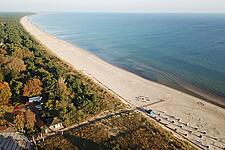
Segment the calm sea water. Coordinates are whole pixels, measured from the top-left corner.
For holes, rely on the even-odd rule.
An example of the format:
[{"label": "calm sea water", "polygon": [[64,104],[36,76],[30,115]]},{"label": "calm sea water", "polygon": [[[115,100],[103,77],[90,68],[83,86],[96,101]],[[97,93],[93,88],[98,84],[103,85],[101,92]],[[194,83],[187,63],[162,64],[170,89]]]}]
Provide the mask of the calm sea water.
[{"label": "calm sea water", "polygon": [[110,63],[125,69],[145,78],[189,93],[203,97],[218,104],[225,106],[225,19],[225,15],[219,14],[141,14],[109,13],[57,13],[53,14],[39,14],[30,17],[31,21],[39,26],[49,33],[54,35],[61,39],[69,42],[87,50],[93,53],[104,60]]}]

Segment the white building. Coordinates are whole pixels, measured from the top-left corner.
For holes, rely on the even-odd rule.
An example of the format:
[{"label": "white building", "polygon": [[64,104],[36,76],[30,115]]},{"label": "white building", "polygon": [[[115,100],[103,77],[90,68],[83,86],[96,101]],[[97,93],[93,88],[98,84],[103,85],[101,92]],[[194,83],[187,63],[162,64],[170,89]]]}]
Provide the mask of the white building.
[{"label": "white building", "polygon": [[61,120],[60,120],[56,117],[54,117],[53,121],[50,123],[49,128],[45,130],[45,133],[54,132],[58,131],[64,128],[63,124],[62,124]]},{"label": "white building", "polygon": [[38,96],[36,97],[29,98],[29,101],[30,103],[35,102],[41,102],[42,98],[43,97]]}]

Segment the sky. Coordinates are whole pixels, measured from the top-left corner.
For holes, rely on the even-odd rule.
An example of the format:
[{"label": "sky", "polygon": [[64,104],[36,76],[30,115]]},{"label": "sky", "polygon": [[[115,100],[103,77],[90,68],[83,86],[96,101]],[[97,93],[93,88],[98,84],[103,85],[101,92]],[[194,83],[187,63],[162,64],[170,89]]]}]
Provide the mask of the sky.
[{"label": "sky", "polygon": [[158,12],[169,12],[174,13],[172,12],[187,13],[225,13],[225,0],[0,0],[0,11],[16,11],[37,12],[60,11],[67,11],[90,12]]}]

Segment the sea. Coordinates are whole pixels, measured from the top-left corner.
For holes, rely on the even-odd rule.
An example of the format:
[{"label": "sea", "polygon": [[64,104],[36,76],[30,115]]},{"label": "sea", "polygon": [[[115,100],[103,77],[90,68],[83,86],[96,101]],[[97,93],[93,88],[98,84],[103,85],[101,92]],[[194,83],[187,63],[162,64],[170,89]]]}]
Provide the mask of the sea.
[{"label": "sea", "polygon": [[225,14],[180,14],[172,13],[168,14],[162,13],[88,13],[69,12],[71,13],[42,13],[30,16],[29,18],[33,23],[41,28],[45,31],[57,37],[92,53],[107,62],[136,74],[144,78],[176,89],[198,97],[225,108]]}]

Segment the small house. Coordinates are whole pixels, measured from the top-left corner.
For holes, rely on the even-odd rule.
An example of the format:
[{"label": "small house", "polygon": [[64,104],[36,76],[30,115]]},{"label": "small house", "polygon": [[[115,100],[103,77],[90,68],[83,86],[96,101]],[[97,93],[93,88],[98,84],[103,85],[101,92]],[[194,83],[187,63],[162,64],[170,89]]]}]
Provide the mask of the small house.
[{"label": "small house", "polygon": [[46,133],[59,131],[60,130],[64,128],[63,124],[62,124],[61,120],[56,117],[54,117],[52,121],[50,123],[48,129],[45,130]]},{"label": "small house", "polygon": [[35,102],[41,102],[42,98],[43,97],[38,96],[36,97],[29,98],[29,101],[30,103]]},{"label": "small house", "polygon": [[40,112],[42,109],[42,107],[43,103],[41,102],[42,98],[43,97],[38,96],[36,97],[29,98],[29,103],[33,103],[35,108],[39,110]]},{"label": "small house", "polygon": [[36,104],[38,105],[33,106],[40,111],[42,110],[42,105],[40,104]]}]

